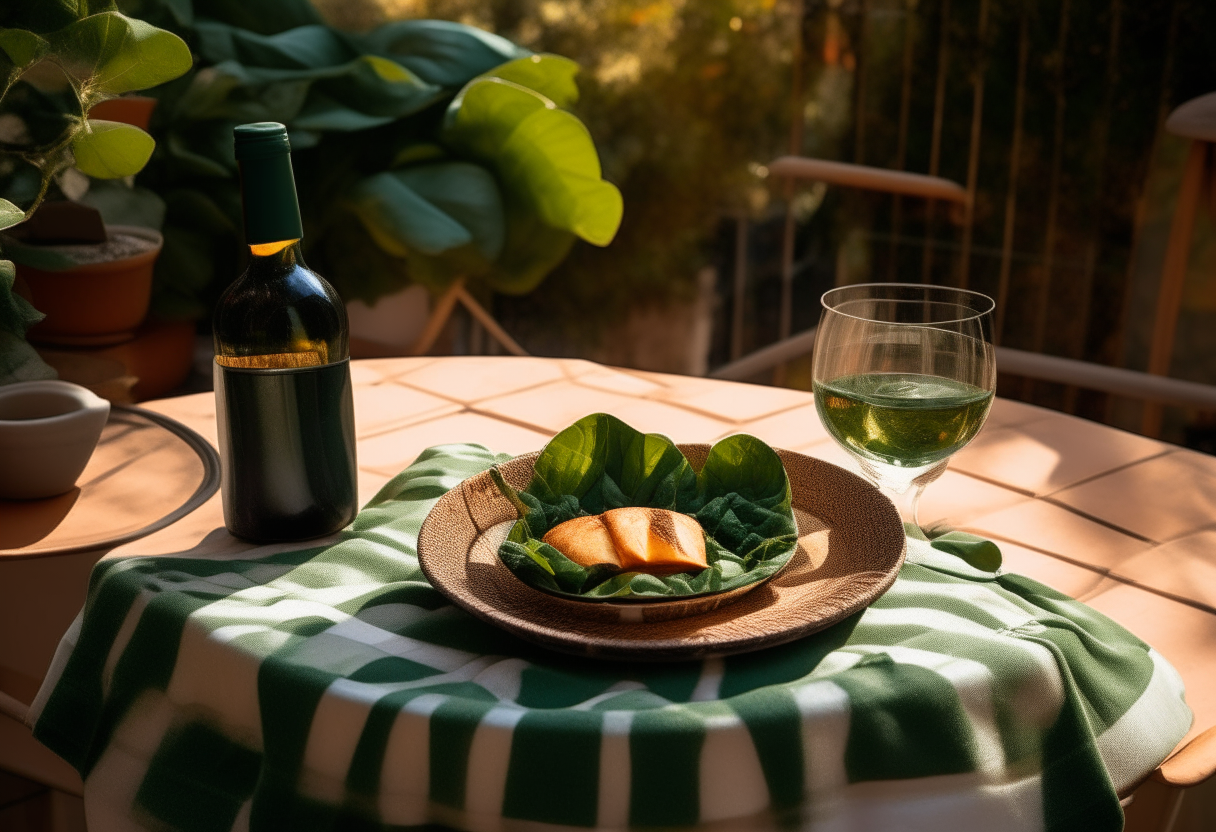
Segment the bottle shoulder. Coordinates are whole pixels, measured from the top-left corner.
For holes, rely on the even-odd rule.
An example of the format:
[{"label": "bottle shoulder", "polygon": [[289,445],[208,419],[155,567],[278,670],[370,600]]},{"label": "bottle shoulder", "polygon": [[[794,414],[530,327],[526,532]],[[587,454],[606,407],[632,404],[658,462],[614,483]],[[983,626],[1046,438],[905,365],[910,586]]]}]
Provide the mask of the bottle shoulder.
[{"label": "bottle shoulder", "polygon": [[344,359],[348,354],[348,326],[345,306],[335,290],[320,276],[298,261],[282,264],[255,262],[222,295],[214,312],[213,327],[216,354],[222,356],[281,355],[295,353],[309,353],[315,356],[313,363],[325,364]]}]

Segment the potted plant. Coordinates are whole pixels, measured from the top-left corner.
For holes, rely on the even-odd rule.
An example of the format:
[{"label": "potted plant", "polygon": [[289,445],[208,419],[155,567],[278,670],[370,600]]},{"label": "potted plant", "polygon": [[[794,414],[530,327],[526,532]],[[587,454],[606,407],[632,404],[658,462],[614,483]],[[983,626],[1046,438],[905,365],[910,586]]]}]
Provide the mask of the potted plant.
[{"label": "potted plant", "polygon": [[[152,93],[160,100],[150,128],[159,145],[137,183],[163,197],[165,246],[157,266],[152,309],[168,315],[206,316],[219,293],[240,271],[239,198],[230,131],[237,123],[267,119],[288,125],[304,223],[307,260],[333,283],[347,302],[358,301],[380,313],[379,299],[415,287],[409,298],[448,295],[468,305],[492,292],[523,294],[533,290],[579,238],[603,246],[613,239],[623,213],[619,190],[602,178],[598,154],[586,126],[570,111],[578,96],[575,63],[557,55],[535,54],[488,32],[446,21],[408,20],[385,24],[363,34],[328,27],[308,0],[263,0],[255,18],[238,4],[143,0],[139,14],[182,35],[197,55],[192,71]],[[409,317],[409,309],[380,316],[381,330]]]},{"label": "potted plant", "polygon": [[[5,198],[0,199],[0,230],[11,228],[33,217],[55,183],[71,171],[100,179],[120,179],[137,173],[149,159],[156,142],[138,126],[89,116],[95,107],[124,93],[161,84],[186,72],[193,61],[188,48],[177,35],[119,13],[113,2],[104,0],[76,6],[55,3],[15,4],[0,10],[0,161],[5,173]],[[0,383],[55,375],[26,343],[25,332],[43,316],[34,306],[14,293],[18,273],[11,260],[0,261]],[[43,251],[42,266],[64,266],[64,253]],[[0,242],[0,253],[34,247]],[[68,294],[86,294],[85,283],[62,290]],[[140,252],[121,252],[147,261],[150,249]],[[44,306],[61,300],[44,293]],[[37,250],[25,252],[36,260]]]}]

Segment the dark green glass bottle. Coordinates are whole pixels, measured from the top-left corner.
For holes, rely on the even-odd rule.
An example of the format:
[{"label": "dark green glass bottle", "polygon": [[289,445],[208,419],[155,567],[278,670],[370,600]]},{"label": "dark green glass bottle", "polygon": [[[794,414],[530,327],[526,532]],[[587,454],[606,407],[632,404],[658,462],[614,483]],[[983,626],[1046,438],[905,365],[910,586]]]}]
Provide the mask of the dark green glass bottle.
[{"label": "dark green glass bottle", "polygon": [[331,286],[303,263],[300,247],[302,229],[285,127],[277,122],[240,125],[235,130],[236,157],[240,166],[246,242],[250,245],[249,267],[222,295],[214,316],[215,387],[222,470],[222,496],[226,527],[236,536],[260,542],[300,540],[330,534],[348,524],[358,511],[353,410],[348,351],[348,328],[345,307]]}]

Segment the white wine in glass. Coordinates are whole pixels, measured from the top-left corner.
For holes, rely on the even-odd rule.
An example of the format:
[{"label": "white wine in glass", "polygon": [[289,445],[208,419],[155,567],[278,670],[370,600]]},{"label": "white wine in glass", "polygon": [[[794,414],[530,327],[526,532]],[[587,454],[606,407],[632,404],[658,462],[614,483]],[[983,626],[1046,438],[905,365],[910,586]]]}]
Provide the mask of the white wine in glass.
[{"label": "white wine in glass", "polygon": [[816,339],[813,363],[813,385],[817,410],[828,432],[855,458],[864,474],[893,497],[905,521],[918,526],[917,507],[922,489],[943,472],[951,455],[967,444],[981,428],[990,408],[996,384],[995,354],[991,341],[993,301],[979,292],[916,284],[860,284],[831,290],[822,297],[823,311]]}]

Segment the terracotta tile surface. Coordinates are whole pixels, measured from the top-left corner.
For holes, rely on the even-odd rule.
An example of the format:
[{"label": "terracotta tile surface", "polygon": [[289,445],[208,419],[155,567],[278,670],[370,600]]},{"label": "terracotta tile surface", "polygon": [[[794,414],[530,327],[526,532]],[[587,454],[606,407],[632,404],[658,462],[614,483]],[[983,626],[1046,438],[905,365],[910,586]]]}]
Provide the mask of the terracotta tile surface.
[{"label": "terracotta tile surface", "polygon": [[498,415],[554,433],[568,426],[584,416],[598,412],[608,412],[623,418],[620,411],[638,401],[636,398],[597,388],[584,386],[574,381],[560,380],[520,392],[485,400],[475,405],[478,411]]},{"label": "terracotta tile surface", "polygon": [[1086,603],[1113,619],[1159,651],[1180,673],[1186,686],[1186,698],[1195,715],[1195,720],[1189,733],[1179,745],[1184,745],[1201,732],[1216,723],[1216,674],[1213,670],[1213,646],[1216,642],[1216,615],[1177,602],[1129,585],[1112,583],[1111,587],[1105,591],[1086,599]]},{"label": "terracotta tile surface", "polygon": [[1216,524],[1216,476],[1202,473],[1188,454],[1170,453],[1120,470],[1057,494],[1054,499],[1092,516],[1158,542],[1168,541]]},{"label": "terracotta tile surface", "polygon": [[921,498],[918,515],[923,526],[942,524],[955,528],[970,528],[975,518],[1031,500],[1022,494],[948,469],[939,479],[927,486]]},{"label": "terracotta tile surface", "polygon": [[1216,456],[1211,455],[1183,448],[1178,448],[1173,450],[1173,455],[1177,457],[1176,461],[1187,465],[1195,469],[1199,473],[1216,478]]},{"label": "terracotta tile surface", "polygon": [[716,382],[713,386],[689,389],[684,386],[651,396],[716,418],[741,423],[761,418],[782,411],[812,403],[812,397],[806,392],[775,387],[729,382]]},{"label": "terracotta tile surface", "polygon": [[[1204,604],[1216,611],[1216,531],[1205,531],[1162,544],[1120,564],[1112,571],[1118,576],[1155,589]],[[1216,669],[1216,656],[1212,657]]]},{"label": "terracotta tile surface", "polygon": [[711,443],[718,438],[741,431],[743,427],[714,419],[661,402],[648,400],[633,399],[610,411],[628,424],[641,431],[662,433],[681,443]]},{"label": "terracotta tile surface", "polygon": [[361,371],[375,374],[376,380],[390,380],[416,371],[425,366],[433,364],[440,359],[429,356],[401,357],[362,359],[352,362],[352,382],[356,384],[372,382],[369,380],[357,379],[355,375],[357,367]]},{"label": "terracotta tile surface", "polygon": [[[579,362],[587,365],[588,369],[570,377],[580,385],[600,390],[631,396],[649,396],[661,393],[665,389],[655,382],[623,371],[586,362]],[[581,369],[572,366],[572,370]]]},{"label": "terracotta tile surface", "polygon": [[389,476],[395,475],[411,463],[422,450],[434,445],[465,442],[482,444],[498,453],[509,453],[517,455],[542,448],[551,434],[526,428],[479,414],[465,412],[409,426],[400,430],[374,437],[359,444],[359,463],[361,468]]},{"label": "terracotta tile surface", "polygon": [[458,403],[391,382],[356,386],[354,396],[354,411],[357,437],[361,438],[381,432],[388,428],[457,412],[462,409]]},{"label": "terracotta tile surface", "polygon": [[1039,495],[1050,494],[1100,474],[1161,453],[1171,447],[1162,443],[1095,423],[1059,414],[1052,415],[1016,426],[983,431],[972,443],[954,456],[952,466],[958,470]]},{"label": "terracotta tile surface", "polygon": [[1055,415],[1056,411],[1008,399],[998,398],[994,400],[984,428],[1006,427],[1021,424]]},{"label": "terracotta tile surface", "polygon": [[1103,570],[1111,569],[1132,559],[1149,549],[1151,544],[1085,518],[1066,508],[1040,500],[1026,500],[1015,505],[975,519],[968,523],[968,529],[982,535],[988,535],[1004,540],[1010,540]]},{"label": "terracotta tile surface", "polygon": [[368,359],[351,361],[351,374],[352,384],[357,387],[362,385],[379,383],[396,375],[408,371],[416,369],[435,360],[431,358],[419,358],[415,359]]},{"label": "terracotta tile surface", "polygon": [[721,382],[708,378],[640,370],[629,369],[622,371],[641,379],[650,380],[671,395],[681,393],[689,395],[711,389]]},{"label": "terracotta tile surface", "polygon": [[763,440],[772,446],[792,450],[800,450],[806,447],[826,441],[833,441],[823,425],[813,404],[807,404],[747,423],[743,430]]},{"label": "terracotta tile surface", "polygon": [[834,440],[830,438],[796,450],[802,453],[826,461],[862,476],[860,469],[853,457],[847,452]]},{"label": "terracotta tile surface", "polygon": [[1002,570],[1007,573],[1014,573],[1027,576],[1074,598],[1080,598],[1092,592],[1106,581],[1102,573],[1073,564],[1013,543],[1001,541],[999,545],[1002,553]]},{"label": "terracotta tile surface", "polygon": [[561,379],[564,375],[560,366],[555,362],[537,358],[513,357],[485,357],[459,356],[431,362],[393,377],[398,381],[420,390],[466,403],[476,402]]}]

